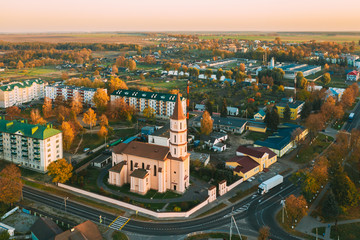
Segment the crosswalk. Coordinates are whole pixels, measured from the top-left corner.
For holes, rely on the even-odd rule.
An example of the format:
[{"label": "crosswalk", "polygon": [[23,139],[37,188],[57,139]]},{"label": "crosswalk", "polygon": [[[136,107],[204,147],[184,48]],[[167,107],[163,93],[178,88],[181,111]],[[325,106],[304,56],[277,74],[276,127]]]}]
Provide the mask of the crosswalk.
[{"label": "crosswalk", "polygon": [[244,205],[241,207],[226,215],[223,217],[229,217],[229,216],[237,214],[245,211],[249,208],[250,204],[249,202],[248,204]]},{"label": "crosswalk", "polygon": [[109,228],[116,230],[119,230],[125,226],[130,220],[130,218],[122,217],[120,216],[114,220],[109,226]]}]

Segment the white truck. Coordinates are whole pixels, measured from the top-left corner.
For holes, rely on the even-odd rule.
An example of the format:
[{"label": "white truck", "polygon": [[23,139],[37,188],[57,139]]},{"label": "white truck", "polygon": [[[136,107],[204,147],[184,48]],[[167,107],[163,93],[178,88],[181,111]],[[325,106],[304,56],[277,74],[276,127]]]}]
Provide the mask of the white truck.
[{"label": "white truck", "polygon": [[260,194],[264,194],[268,192],[268,191],[276,186],[277,186],[282,183],[283,183],[283,176],[281,175],[277,175],[265,181],[259,185],[258,189],[258,193]]}]

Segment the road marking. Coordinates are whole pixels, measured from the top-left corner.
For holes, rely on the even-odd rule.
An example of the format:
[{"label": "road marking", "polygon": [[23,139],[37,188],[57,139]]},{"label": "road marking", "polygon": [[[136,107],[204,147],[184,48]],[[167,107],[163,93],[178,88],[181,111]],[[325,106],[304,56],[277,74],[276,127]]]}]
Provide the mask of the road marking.
[{"label": "road marking", "polygon": [[130,221],[130,217],[121,227],[119,230],[120,230]]},{"label": "road marking", "polygon": [[109,227],[119,218],[121,217],[119,215],[115,220],[110,223],[108,227]]},{"label": "road marking", "polygon": [[245,211],[248,210],[249,207],[251,203],[246,203],[248,204],[244,205],[241,207],[235,210],[230,213],[225,215],[224,217],[223,215],[224,218],[240,213]]}]

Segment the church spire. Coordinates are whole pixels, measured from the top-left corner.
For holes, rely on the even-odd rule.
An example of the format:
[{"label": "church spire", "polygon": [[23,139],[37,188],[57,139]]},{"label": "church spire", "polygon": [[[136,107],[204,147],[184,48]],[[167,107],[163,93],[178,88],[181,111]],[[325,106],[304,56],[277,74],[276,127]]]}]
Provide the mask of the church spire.
[{"label": "church spire", "polygon": [[177,94],[177,98],[176,100],[174,109],[173,114],[170,118],[176,120],[181,120],[186,119],[185,114],[184,116],[182,104],[180,97],[180,94]]}]

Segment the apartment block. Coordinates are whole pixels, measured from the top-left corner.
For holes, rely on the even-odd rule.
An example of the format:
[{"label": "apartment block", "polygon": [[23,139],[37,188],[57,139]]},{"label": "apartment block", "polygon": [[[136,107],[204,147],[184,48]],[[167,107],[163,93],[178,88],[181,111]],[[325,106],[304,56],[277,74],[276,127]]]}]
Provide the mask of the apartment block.
[{"label": "apartment block", "polygon": [[[156,117],[168,117],[172,116],[174,110],[176,99],[177,94],[170,94],[155,92],[148,92],[132,90],[124,90],[120,89],[113,92],[110,97],[110,101],[114,101],[118,98],[123,98],[126,103],[135,108],[137,112],[142,113],[146,107],[150,107],[154,109]],[[181,106],[184,113],[186,116],[186,98],[181,97]]]},{"label": "apartment block", "polygon": [[63,152],[62,131],[53,128],[51,124],[45,125],[38,125],[28,124],[25,120],[9,121],[0,117],[0,158],[23,166],[39,172],[47,172],[47,168],[50,163],[59,159],[63,158]]},{"label": "apartment block", "polygon": [[22,82],[15,82],[0,86],[0,107],[3,108],[12,107],[10,106],[19,105],[29,102],[33,100],[37,100],[44,97],[45,93],[45,82],[40,79],[36,79],[34,80],[26,80]]},{"label": "apartment block", "polygon": [[[93,98],[95,93],[98,89],[99,88],[78,87],[74,86],[62,85],[49,85],[45,87],[45,96],[53,100],[58,96],[63,96],[65,101],[66,100],[71,99],[78,94],[83,104],[87,104],[93,106],[95,105],[93,101]],[[107,92],[107,89],[102,89],[106,92]]]}]

